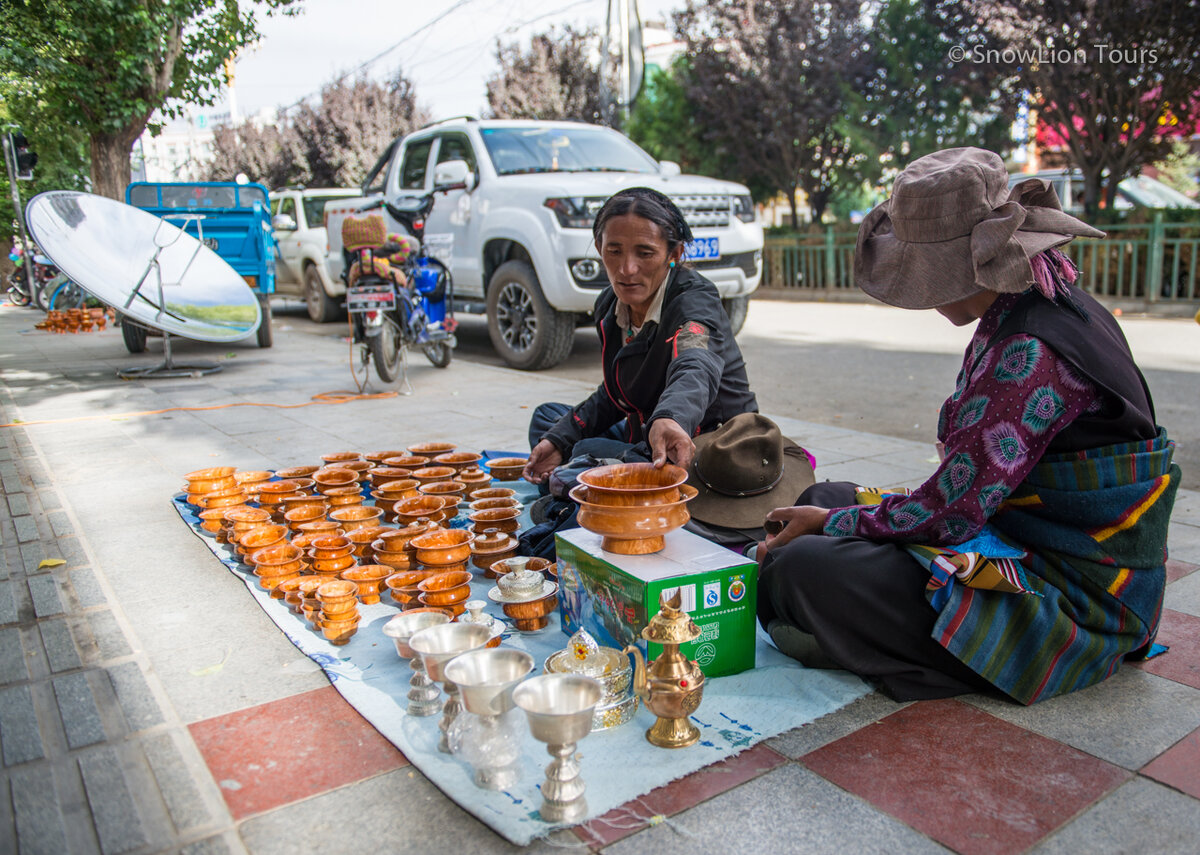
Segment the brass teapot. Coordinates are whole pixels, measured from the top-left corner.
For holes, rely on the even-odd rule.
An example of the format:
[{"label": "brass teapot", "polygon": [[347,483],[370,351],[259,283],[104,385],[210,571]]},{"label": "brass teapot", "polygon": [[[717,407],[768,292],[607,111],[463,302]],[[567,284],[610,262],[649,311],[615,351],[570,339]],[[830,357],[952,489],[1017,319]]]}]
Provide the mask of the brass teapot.
[{"label": "brass teapot", "polygon": [[631,644],[623,652],[635,654],[634,692],[644,701],[647,708],[658,717],[655,723],[646,733],[647,740],[658,747],[677,748],[690,746],[699,739],[700,731],[688,719],[700,705],[705,678],[698,664],[681,654],[679,645],[693,641],[700,635],[700,630],[681,607],[681,594],[677,591],[669,600],[660,597],[660,611],[641,634],[644,639],[664,646],[662,654],[649,665],[649,675],[640,649]]}]

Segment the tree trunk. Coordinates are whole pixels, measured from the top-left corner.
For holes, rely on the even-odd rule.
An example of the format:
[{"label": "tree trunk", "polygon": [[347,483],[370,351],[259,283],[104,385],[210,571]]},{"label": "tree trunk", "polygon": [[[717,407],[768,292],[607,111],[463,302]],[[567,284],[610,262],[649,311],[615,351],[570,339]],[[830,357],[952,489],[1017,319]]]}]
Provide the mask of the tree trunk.
[{"label": "tree trunk", "polygon": [[793,186],[788,188],[787,194],[790,210],[792,230],[799,231],[798,213],[796,196],[797,188]]},{"label": "tree trunk", "polygon": [[123,202],[126,189],[131,179],[130,155],[133,142],[139,134],[128,131],[114,134],[106,134],[98,133],[91,136],[90,143],[92,192],[104,196]]},{"label": "tree trunk", "polygon": [[[1084,209],[1088,218],[1094,218],[1100,210],[1101,190],[1101,173],[1102,167],[1098,166],[1090,168],[1086,165],[1080,163],[1084,184]],[[1065,208],[1069,204],[1069,200],[1061,200]]]}]

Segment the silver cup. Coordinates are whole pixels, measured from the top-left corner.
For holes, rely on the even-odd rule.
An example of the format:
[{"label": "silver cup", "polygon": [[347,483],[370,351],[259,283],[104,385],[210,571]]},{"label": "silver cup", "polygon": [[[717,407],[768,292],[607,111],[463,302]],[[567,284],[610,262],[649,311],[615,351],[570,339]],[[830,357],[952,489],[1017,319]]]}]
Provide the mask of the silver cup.
[{"label": "silver cup", "polygon": [[515,688],[512,701],[526,713],[533,738],[547,744],[547,751],[554,758],[545,769],[545,779],[541,789],[543,800],[540,811],[543,820],[553,823],[578,821],[586,815],[585,785],[580,776],[579,760],[575,753],[576,743],[591,731],[593,711],[603,695],[601,684],[591,677],[571,674],[544,674],[527,680]]},{"label": "silver cup", "polygon": [[409,612],[399,614],[391,618],[383,627],[384,634],[392,638],[399,656],[408,660],[413,673],[409,685],[407,711],[409,715],[422,717],[436,714],[441,707],[439,690],[426,674],[421,657],[416,655],[408,643],[413,634],[429,627],[449,623],[452,619],[444,613],[430,612]]},{"label": "silver cup", "polygon": [[445,677],[443,667],[448,661],[461,654],[484,646],[491,638],[490,628],[479,625],[458,623],[448,623],[423,629],[411,636],[408,645],[421,658],[428,676],[433,682],[441,682],[448,698],[442,708],[443,716],[439,723],[440,737],[437,749],[444,753],[451,753],[447,733],[462,709],[457,686]]},{"label": "silver cup", "polygon": [[479,727],[474,730],[476,744],[463,747],[461,754],[470,757],[474,769],[476,785],[488,789],[501,790],[511,788],[519,780],[518,752],[500,730],[500,716],[513,708],[512,691],[534,668],[534,658],[526,652],[503,648],[485,649],[466,652],[445,664],[444,673],[446,679],[458,687],[463,707],[478,717]]}]

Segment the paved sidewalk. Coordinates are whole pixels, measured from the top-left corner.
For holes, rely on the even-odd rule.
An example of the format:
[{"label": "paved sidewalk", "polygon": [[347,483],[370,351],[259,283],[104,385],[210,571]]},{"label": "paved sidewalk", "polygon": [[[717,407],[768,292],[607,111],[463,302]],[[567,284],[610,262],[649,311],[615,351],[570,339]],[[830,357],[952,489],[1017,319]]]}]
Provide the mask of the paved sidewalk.
[{"label": "paved sidewalk", "polygon": [[[221,358],[225,371],[203,378],[128,383],[115,379],[115,368],[158,361],[159,342],[145,358],[128,356],[117,331],[62,337],[32,331],[34,312],[0,306],[0,422],[51,420],[0,431],[0,782],[0,853],[199,853],[509,851],[516,849],[445,798],[337,694],[317,667],[294,648],[178,518],[168,500],[189,470],[223,463],[253,470],[314,462],[330,451],[403,447],[423,439],[448,438],[468,448],[522,449],[529,407],[545,400],[577,400],[590,389],[582,382],[457,361],[441,372],[414,358],[412,396],[292,409],[254,407],[131,415],[175,407],[205,407],[240,401],[294,404],[349,385],[346,344],[278,329],[273,350],[179,343],[177,360]],[[1171,653],[1123,671],[1101,686],[1026,709],[983,696],[901,705],[877,694],[663,788],[587,826],[528,848],[614,852],[960,852],[965,853],[1196,852],[1200,833],[1200,556],[1200,493],[1183,492],[1176,505],[1162,641]],[[887,486],[918,483],[934,466],[928,445],[771,416],[819,457],[818,476]]]}]

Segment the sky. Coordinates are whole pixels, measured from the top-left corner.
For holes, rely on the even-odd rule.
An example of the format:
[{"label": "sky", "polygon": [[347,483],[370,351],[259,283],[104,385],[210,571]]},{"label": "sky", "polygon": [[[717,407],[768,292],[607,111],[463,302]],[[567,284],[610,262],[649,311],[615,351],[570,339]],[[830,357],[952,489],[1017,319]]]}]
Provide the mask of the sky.
[{"label": "sky", "polygon": [[[604,25],[608,0],[302,0],[299,15],[263,17],[259,27],[265,38],[238,58],[235,84],[238,113],[244,117],[268,107],[284,107],[318,93],[322,86],[366,61],[397,46],[366,69],[374,77],[385,77],[399,66],[414,83],[418,98],[434,118],[481,114],[486,108],[485,86],[488,76],[495,71],[495,40],[526,42],[531,34],[561,23]],[[685,0],[639,0],[642,19],[662,19]],[[230,109],[226,100],[204,111],[216,118]]]}]

